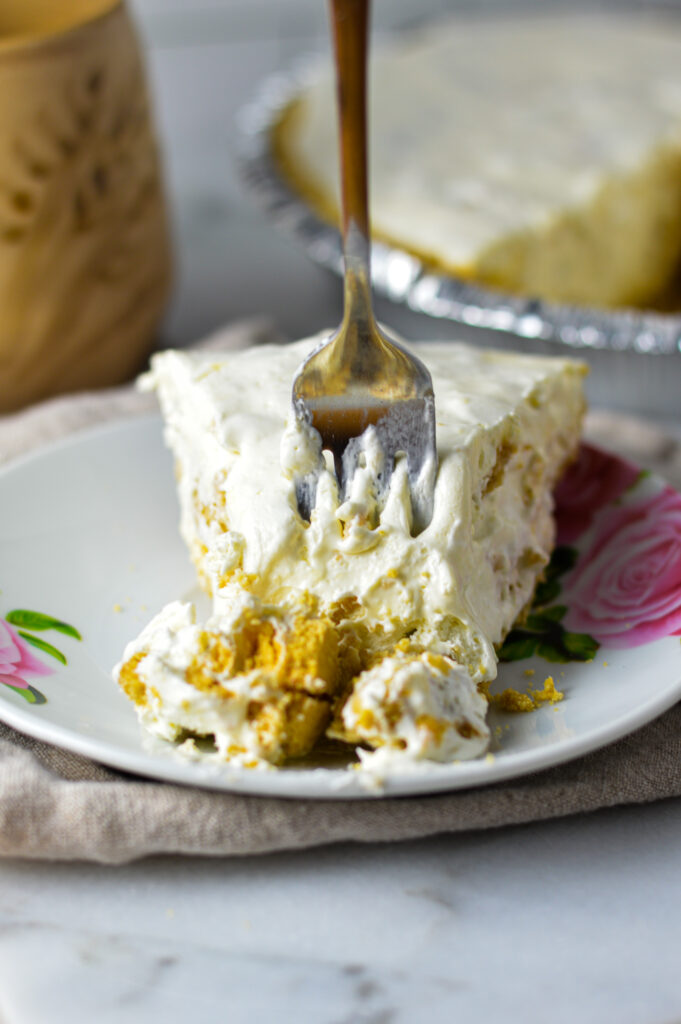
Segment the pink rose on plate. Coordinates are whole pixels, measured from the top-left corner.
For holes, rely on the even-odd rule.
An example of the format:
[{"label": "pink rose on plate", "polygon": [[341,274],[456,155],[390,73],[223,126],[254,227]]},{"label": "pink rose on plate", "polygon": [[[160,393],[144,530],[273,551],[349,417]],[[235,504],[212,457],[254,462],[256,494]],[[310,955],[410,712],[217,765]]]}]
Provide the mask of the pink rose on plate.
[{"label": "pink rose on plate", "polygon": [[29,646],[10,624],[0,618],[0,682],[21,689],[28,689],[29,684],[26,679],[26,675],[49,675],[53,673],[53,669],[40,662],[31,652]]},{"label": "pink rose on plate", "polygon": [[606,646],[624,648],[637,646],[665,636],[681,634],[681,495],[668,486],[658,492],[635,501],[612,506],[597,522],[590,548],[581,555],[576,568],[567,581],[565,595],[569,610],[566,620],[569,630],[587,633]]},{"label": "pink rose on plate", "polygon": [[587,444],[582,444],[576,460],[568,469],[555,490],[557,533],[557,543],[569,544],[578,538],[591,524],[597,512],[602,508],[618,499],[637,479],[640,471],[636,466],[618,457]]}]

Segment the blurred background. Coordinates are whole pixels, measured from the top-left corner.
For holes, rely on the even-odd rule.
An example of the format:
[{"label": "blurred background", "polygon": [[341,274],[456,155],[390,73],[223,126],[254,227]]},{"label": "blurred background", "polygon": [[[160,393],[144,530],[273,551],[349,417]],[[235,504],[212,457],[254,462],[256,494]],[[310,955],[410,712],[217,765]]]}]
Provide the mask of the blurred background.
[{"label": "blurred background", "polygon": [[[258,98],[262,120],[265,89],[279,76],[270,96],[281,98],[281,80],[292,82],[291,71],[321,54],[331,63],[326,0],[58,0],[2,0],[0,7],[0,414],[55,394],[128,381],[141,369],[151,347],[185,346],[231,321],[263,314],[289,339],[309,336],[340,322],[341,283],[322,263],[339,264],[337,238],[327,227],[301,231],[290,198],[262,196],[282,179],[269,160],[270,132],[249,138],[251,168],[265,185],[257,199],[244,182],[244,111]],[[427,274],[420,296],[407,295],[411,259],[400,253],[393,265],[384,255],[373,262],[386,293],[440,314],[438,319],[381,297],[375,299],[378,317],[408,340],[457,339],[479,344],[584,357],[592,367],[586,390],[592,405],[652,416],[681,432],[681,293],[678,280],[660,306],[673,314],[631,316],[626,308],[600,320],[589,308],[539,307],[530,296],[515,303],[491,291],[481,298],[450,293],[460,285],[449,278],[443,304],[440,278]],[[372,39],[374,47],[450,14],[493,16],[558,11],[655,10],[671,16],[681,41],[681,0],[579,2],[553,0],[373,0]],[[642,198],[654,196],[658,220],[648,218],[649,249],[634,235],[638,264],[649,269],[664,250],[677,175],[676,163],[659,188],[646,179]],[[653,83],[679,111],[681,88],[672,59]],[[513,133],[513,111],[532,110],[523,93],[503,123]],[[593,152],[611,145],[600,125]],[[153,114],[148,109],[144,64],[150,81]],[[641,81],[647,86],[650,68],[641,57]],[[620,220],[635,217],[640,206],[632,204]],[[160,143],[163,170],[160,174],[154,138]],[[532,135],[521,151],[535,152]],[[172,247],[168,238],[166,204],[170,215]],[[625,147],[631,133],[618,131]],[[592,36],[597,59],[602,45]],[[304,241],[318,260],[307,258]]]},{"label": "blurred background", "polygon": [[[284,334],[295,339],[334,323],[340,315],[340,281],[307,258],[300,244],[274,227],[240,183],[236,159],[238,113],[252,98],[267,75],[287,70],[305,55],[329,49],[326,3],[322,0],[197,0],[129,0],[147,52],[171,203],[177,267],[175,290],[162,330],[162,344],[184,345],[226,321],[260,312],[271,316]],[[593,367],[589,388],[590,401],[598,405],[653,413],[659,418],[673,420],[678,411],[677,397],[681,392],[681,355],[650,381],[642,381],[630,356],[597,352],[588,354]],[[422,22],[451,12],[514,10],[517,4],[485,0],[375,0],[373,7],[374,39],[409,29]],[[379,317],[409,338],[461,338],[508,344],[499,334],[431,319],[380,299],[377,303]],[[638,3],[637,7],[681,11],[681,1],[664,4]],[[623,8],[622,2],[579,5],[587,9]],[[547,0],[528,0],[522,9],[547,9]]]}]

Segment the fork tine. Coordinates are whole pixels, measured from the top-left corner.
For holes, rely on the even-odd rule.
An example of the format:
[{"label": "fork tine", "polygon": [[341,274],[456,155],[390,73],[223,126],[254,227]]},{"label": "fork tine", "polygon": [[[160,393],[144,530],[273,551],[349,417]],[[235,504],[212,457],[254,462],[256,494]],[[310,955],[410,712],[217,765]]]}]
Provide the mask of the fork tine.
[{"label": "fork tine", "polygon": [[388,455],[388,461],[391,465],[387,480],[388,485],[395,457],[401,451],[406,455],[409,487],[412,509],[413,532],[418,533],[424,529],[432,517],[434,479],[436,470],[435,419],[434,399],[432,393],[421,398],[395,403],[389,414],[376,426],[383,449]]},{"label": "fork tine", "polygon": [[[344,449],[328,446],[333,455],[341,503],[349,499],[362,456],[373,482],[379,509],[385,504],[398,454],[402,453],[406,456],[408,481],[411,503],[413,533],[420,533],[432,518],[433,488],[436,465],[434,400],[432,395],[394,403],[385,415],[357,436],[348,439]],[[318,471],[295,479],[296,500],[301,516],[309,521],[315,504],[318,476]],[[304,419],[309,427],[311,417],[307,414]]]},{"label": "fork tine", "polygon": [[312,514],[316,499],[317,484],[318,476],[308,476],[303,478],[296,478],[294,482],[295,486],[295,490],[296,502],[299,513],[303,519],[309,522]]}]

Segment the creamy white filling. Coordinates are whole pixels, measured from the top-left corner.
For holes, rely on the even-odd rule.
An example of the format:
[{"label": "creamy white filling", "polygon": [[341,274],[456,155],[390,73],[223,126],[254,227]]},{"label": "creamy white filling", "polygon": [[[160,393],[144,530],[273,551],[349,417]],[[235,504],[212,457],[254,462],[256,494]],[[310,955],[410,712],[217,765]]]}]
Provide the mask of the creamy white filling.
[{"label": "creamy white filling", "polygon": [[361,762],[367,767],[384,762],[389,751],[395,759],[422,760],[449,762],[477,757],[487,749],[490,733],[485,721],[487,702],[465,671],[449,659],[418,655],[388,657],[376,666],[362,673],[355,681],[352,694],[343,707],[341,714],[343,724],[349,733],[376,748],[377,752],[360,751]]}]

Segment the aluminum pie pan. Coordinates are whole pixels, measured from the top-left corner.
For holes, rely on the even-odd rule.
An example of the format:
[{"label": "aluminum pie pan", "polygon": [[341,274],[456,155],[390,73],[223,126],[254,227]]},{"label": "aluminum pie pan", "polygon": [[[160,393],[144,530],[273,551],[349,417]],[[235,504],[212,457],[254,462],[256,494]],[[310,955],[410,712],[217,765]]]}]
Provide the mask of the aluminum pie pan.
[{"label": "aluminum pie pan", "polygon": [[[557,304],[535,298],[505,294],[433,269],[411,253],[380,241],[372,242],[372,283],[378,293],[417,312],[470,327],[489,329],[533,341],[556,343],[577,350],[624,352],[665,356],[681,355],[681,315],[625,309],[613,311]],[[319,67],[318,58],[308,58],[291,71],[267,77],[250,103],[239,114],[238,162],[242,180],[253,197],[275,223],[297,239],[313,261],[341,275],[343,270],[341,240],[338,229],[320,218],[286,180],[277,165],[272,148],[273,130],[286,107],[301,91]]]}]

